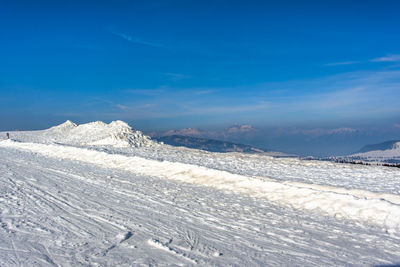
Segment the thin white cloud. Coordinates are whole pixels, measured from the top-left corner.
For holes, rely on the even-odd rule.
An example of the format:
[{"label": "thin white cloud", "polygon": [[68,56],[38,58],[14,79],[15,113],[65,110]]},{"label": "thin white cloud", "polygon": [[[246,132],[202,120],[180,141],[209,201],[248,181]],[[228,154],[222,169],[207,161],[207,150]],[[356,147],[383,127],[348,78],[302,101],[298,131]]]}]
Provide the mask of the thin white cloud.
[{"label": "thin white cloud", "polygon": [[375,58],[369,61],[374,62],[400,62],[400,55],[390,55],[383,57]]},{"label": "thin white cloud", "polygon": [[159,48],[166,48],[166,46],[162,44],[151,42],[143,40],[142,39],[135,36],[133,36],[110,29],[109,31],[113,34],[120,37],[125,40],[132,43],[136,44],[149,46]]},{"label": "thin white cloud", "polygon": [[209,89],[206,89],[202,90],[198,90],[194,91],[194,94],[201,95],[206,95],[211,94],[216,92],[216,90]]},{"label": "thin white cloud", "polygon": [[187,79],[191,78],[191,76],[183,74],[177,73],[162,73],[166,76],[170,77],[171,79],[171,80],[175,81],[184,80],[182,79]]},{"label": "thin white cloud", "polygon": [[371,63],[388,62],[400,62],[400,55],[394,54],[385,56],[381,57],[375,58],[369,60],[359,61],[350,61],[336,62],[325,64],[323,65],[326,66],[336,66],[351,65],[364,63],[373,62]]},{"label": "thin white cloud", "polygon": [[269,107],[268,103],[260,102],[261,103],[256,103],[253,105],[246,105],[214,106],[207,106],[206,108],[202,106],[191,108],[185,112],[185,115],[198,115],[217,114],[215,115],[222,114],[241,113],[245,112],[258,111],[263,110]]},{"label": "thin white cloud", "polygon": [[214,88],[192,88],[188,89],[180,88],[172,88],[168,86],[161,86],[153,89],[126,89],[122,90],[122,92],[132,94],[144,95],[153,96],[158,96],[167,92],[171,95],[172,94],[176,94],[180,96],[183,96],[200,95],[198,96],[211,94],[220,91]]},{"label": "thin white cloud", "polygon": [[325,64],[325,66],[334,66],[347,65],[351,65],[360,63],[360,61],[346,61],[344,62],[337,62]]},{"label": "thin white cloud", "polygon": [[329,109],[336,109],[345,107],[349,107],[360,103],[367,100],[364,96],[366,93],[366,89],[363,87],[353,87],[347,88],[342,90],[309,96],[306,97],[306,101],[302,103],[303,105],[298,104],[300,108],[315,109],[320,109],[324,110]]},{"label": "thin white cloud", "polygon": [[[182,117],[198,116],[203,118],[198,120],[207,120],[211,118],[222,121],[232,121],[238,118],[253,123],[264,122],[270,124],[280,124],[313,121],[330,121],[363,119],[367,120],[391,116],[400,112],[398,101],[400,81],[400,71],[383,71],[373,72],[361,71],[334,75],[318,79],[270,83],[248,86],[226,88],[218,87],[177,88],[166,86],[156,87],[152,89],[133,89],[120,90],[121,94],[106,109],[112,116],[128,119],[169,118],[181,119]],[[340,129],[333,132],[352,132],[348,129]],[[184,118],[181,121],[190,119]]]},{"label": "thin white cloud", "polygon": [[126,89],[121,91],[124,93],[135,94],[142,95],[153,96],[157,96],[164,93],[166,89],[166,87],[158,87],[160,88],[150,89]]},{"label": "thin white cloud", "polygon": [[116,104],[116,108],[117,107],[123,110],[128,110],[131,108],[128,106],[120,104]]}]

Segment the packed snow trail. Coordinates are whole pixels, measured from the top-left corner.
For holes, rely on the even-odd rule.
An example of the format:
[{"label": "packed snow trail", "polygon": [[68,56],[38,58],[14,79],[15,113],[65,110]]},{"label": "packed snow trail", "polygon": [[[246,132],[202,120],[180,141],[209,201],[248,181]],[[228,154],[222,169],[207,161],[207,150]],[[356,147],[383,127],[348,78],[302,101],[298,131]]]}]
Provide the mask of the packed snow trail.
[{"label": "packed snow trail", "polygon": [[277,205],[263,199],[197,185],[140,175],[130,172],[64,159],[45,157],[36,153],[0,146],[0,266],[163,266],[167,265],[180,266],[194,265],[205,266],[302,266],[387,265],[400,263],[400,235],[389,235],[377,227],[320,215],[316,212],[305,212]]},{"label": "packed snow trail", "polygon": [[216,170],[194,165],[175,162],[163,161],[163,162],[136,157],[131,157],[92,150],[66,146],[16,142],[7,140],[0,142],[0,147],[5,147],[19,149],[36,153],[49,157],[61,159],[76,160],[86,163],[93,164],[103,167],[133,172],[138,175],[144,175],[212,187],[220,190],[224,190],[269,200],[278,204],[292,207],[300,210],[317,211],[338,218],[348,219],[378,226],[392,233],[400,233],[400,195],[378,193],[362,190],[350,190],[339,188],[288,181],[284,182],[262,177],[250,177],[234,174],[224,171]]}]

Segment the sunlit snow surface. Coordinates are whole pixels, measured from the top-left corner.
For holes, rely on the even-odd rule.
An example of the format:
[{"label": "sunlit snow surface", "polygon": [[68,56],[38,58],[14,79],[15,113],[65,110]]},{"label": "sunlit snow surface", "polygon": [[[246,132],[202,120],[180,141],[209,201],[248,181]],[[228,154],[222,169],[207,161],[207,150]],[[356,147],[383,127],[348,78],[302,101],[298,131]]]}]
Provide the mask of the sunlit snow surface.
[{"label": "sunlit snow surface", "polygon": [[[99,135],[99,140],[118,140],[117,147],[128,138],[134,147],[116,148],[112,142],[104,146],[92,146],[96,139],[95,134],[81,142],[76,138],[62,144],[62,138],[51,141],[49,131],[11,133],[13,140],[0,141],[0,221],[0,266],[77,265],[125,266],[172,265],[242,266],[269,265],[383,265],[400,263],[400,170],[395,168],[273,158],[266,156],[235,153],[221,154],[159,145],[134,131],[129,131],[121,122],[111,128],[122,128],[126,135],[118,137],[118,130]],[[66,124],[73,130],[80,126]]]}]

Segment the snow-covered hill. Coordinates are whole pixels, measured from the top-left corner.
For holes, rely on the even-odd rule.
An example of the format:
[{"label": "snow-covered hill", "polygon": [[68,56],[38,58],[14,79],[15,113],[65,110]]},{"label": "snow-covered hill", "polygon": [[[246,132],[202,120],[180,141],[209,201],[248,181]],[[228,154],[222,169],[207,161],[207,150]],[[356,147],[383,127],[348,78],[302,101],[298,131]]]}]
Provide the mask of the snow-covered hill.
[{"label": "snow-covered hill", "polygon": [[11,140],[0,140],[0,266],[166,266],[246,266],[387,265],[400,263],[400,173],[397,168],[390,168],[319,161],[308,161],[297,158],[276,158],[260,154],[230,153],[217,153],[158,144],[119,121],[108,124],[97,122],[79,125],[68,121],[63,124],[43,131],[11,132]]},{"label": "snow-covered hill", "polygon": [[372,145],[368,145],[364,147],[357,153],[352,154],[342,158],[348,161],[355,161],[368,162],[381,163],[396,164],[400,164],[400,141],[389,141],[377,144]]},{"label": "snow-covered hill", "polygon": [[[31,141],[39,143],[54,143],[84,146],[101,146],[124,147],[134,147],[149,146],[157,144],[150,138],[139,131],[133,130],[128,124],[122,121],[114,121],[108,124],[99,121],[78,125],[68,120],[61,124],[45,130],[37,131],[27,131],[23,132],[19,131],[14,132],[10,132],[10,136],[13,140],[24,141]],[[0,135],[4,138],[5,134]]]},{"label": "snow-covered hill", "polygon": [[381,150],[381,151],[385,150],[389,150],[393,149],[397,147],[400,140],[390,140],[392,141],[388,141],[376,144],[368,145],[365,146],[360,149],[360,150],[353,154],[363,153],[372,151],[376,151]]}]

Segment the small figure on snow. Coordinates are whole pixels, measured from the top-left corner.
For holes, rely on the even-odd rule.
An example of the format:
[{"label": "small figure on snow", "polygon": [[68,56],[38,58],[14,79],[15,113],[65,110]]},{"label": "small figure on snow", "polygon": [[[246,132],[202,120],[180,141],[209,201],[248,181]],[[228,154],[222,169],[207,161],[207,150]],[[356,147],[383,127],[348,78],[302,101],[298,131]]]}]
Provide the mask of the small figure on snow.
[{"label": "small figure on snow", "polygon": [[10,139],[9,134],[7,131],[6,136],[7,134],[7,139]]}]

